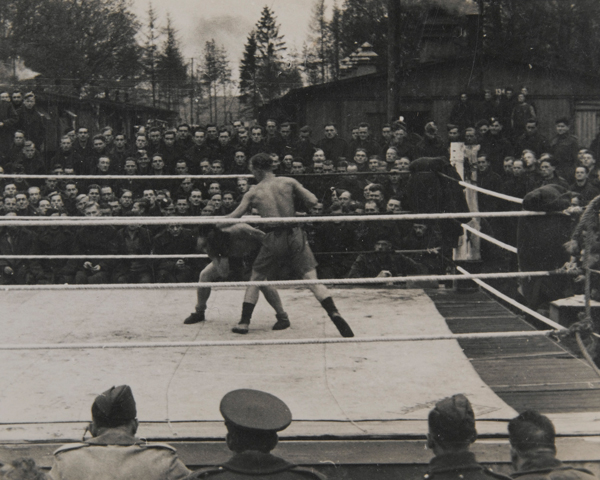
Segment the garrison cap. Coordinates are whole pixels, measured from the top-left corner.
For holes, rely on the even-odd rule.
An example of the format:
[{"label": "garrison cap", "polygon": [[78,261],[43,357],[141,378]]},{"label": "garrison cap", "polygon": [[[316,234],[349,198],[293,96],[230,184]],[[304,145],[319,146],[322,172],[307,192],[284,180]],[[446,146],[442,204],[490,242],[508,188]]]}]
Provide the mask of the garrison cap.
[{"label": "garrison cap", "polygon": [[92,417],[97,420],[108,426],[114,427],[122,425],[136,418],[137,414],[135,400],[133,396],[131,388],[127,385],[122,385],[117,387],[113,387],[96,397],[92,407]]},{"label": "garrison cap", "polygon": [[229,392],[225,395],[221,401],[220,406],[220,411],[226,422],[236,427],[265,432],[277,432],[283,430],[289,426],[292,420],[291,412],[285,403],[275,396],[265,392],[249,389],[240,389]]},{"label": "garrison cap", "polygon": [[432,434],[439,440],[445,443],[462,442],[475,440],[477,434],[475,426],[475,416],[471,405],[468,399],[462,394],[458,394],[451,397],[446,398],[437,403],[435,407],[429,414],[429,427]]}]

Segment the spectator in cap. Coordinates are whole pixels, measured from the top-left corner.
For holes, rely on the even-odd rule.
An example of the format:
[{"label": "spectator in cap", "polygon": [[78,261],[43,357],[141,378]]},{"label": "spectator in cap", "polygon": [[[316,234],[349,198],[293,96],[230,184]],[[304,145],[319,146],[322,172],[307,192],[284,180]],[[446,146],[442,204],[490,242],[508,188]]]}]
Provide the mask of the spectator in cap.
[{"label": "spectator in cap", "polygon": [[449,156],[446,146],[439,134],[437,125],[433,122],[430,122],[425,125],[423,139],[414,147],[413,154],[414,159],[425,157],[444,157],[447,159]]},{"label": "spectator in cap", "polygon": [[226,394],[221,401],[220,408],[228,432],[226,437],[227,445],[234,454],[228,461],[218,466],[198,470],[188,477],[188,480],[212,477],[216,477],[223,480],[251,478],[292,480],[297,479],[325,479],[325,476],[311,469],[300,467],[286,461],[270,453],[278,443],[278,432],[288,427],[292,420],[291,412],[282,400],[266,392],[248,389],[239,389]]},{"label": "spectator in cap", "polygon": [[175,449],[166,444],[150,444],[134,436],[138,427],[136,404],[130,386],[122,385],[117,387],[113,387],[96,397],[91,409],[92,419],[89,430],[94,437],[81,443],[66,445],[55,451],[53,465],[49,475],[53,479],[67,480],[84,478],[88,480],[104,479],[117,480],[181,479],[186,477],[190,472],[177,456]]},{"label": "spectator in cap", "polygon": [[527,410],[509,422],[508,427],[512,464],[515,471],[511,476],[523,480],[545,479],[550,480],[591,480],[596,478],[593,473],[586,469],[567,466],[556,458],[555,431],[553,424],[547,417],[533,410]]},{"label": "spectator in cap", "polygon": [[510,477],[495,473],[489,469],[477,463],[474,454],[468,450],[477,437],[474,412],[468,399],[463,394],[458,394],[451,397],[446,398],[437,403],[434,409],[430,411],[428,419],[429,432],[427,436],[427,447],[432,449],[435,456],[430,462],[428,471],[424,477],[426,479],[487,480],[492,478],[505,480]]}]

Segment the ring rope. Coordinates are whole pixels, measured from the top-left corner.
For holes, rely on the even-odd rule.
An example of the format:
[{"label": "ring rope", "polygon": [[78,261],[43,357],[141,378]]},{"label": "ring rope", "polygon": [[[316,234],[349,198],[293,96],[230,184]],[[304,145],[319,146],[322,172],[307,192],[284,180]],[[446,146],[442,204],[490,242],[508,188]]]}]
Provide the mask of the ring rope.
[{"label": "ring rope", "polygon": [[464,340],[522,337],[526,338],[537,337],[546,337],[552,334],[554,330],[538,331],[488,332],[480,333],[423,335],[411,336],[407,335],[380,337],[326,338],[259,340],[194,341],[172,342],[132,342],[110,343],[60,343],[38,344],[0,344],[0,351],[9,350],[62,350],[85,349],[175,348],[205,347],[240,346],[295,345],[308,345],[352,343],[377,343],[423,341]]},{"label": "ring rope", "polygon": [[[195,179],[220,179],[255,178],[252,173],[236,174],[186,174],[164,175],[146,175],[136,174],[132,175],[120,174],[109,174],[105,175],[91,174],[87,175],[73,174],[11,174],[5,173],[0,175],[0,179],[7,178],[42,179],[70,179],[91,180],[96,179],[137,180],[160,179],[184,179],[188,178]],[[304,173],[300,174],[284,173],[276,173],[276,176],[287,177],[324,177],[355,176],[388,176],[397,172],[384,171],[386,172],[354,172],[350,173],[344,172],[316,173]]]},{"label": "ring rope", "polygon": [[480,279],[547,277],[555,275],[569,275],[566,271],[559,270],[555,271],[507,272],[471,274],[465,270],[465,274],[440,275],[421,275],[398,277],[385,277],[363,278],[293,280],[241,281],[211,282],[165,283],[117,284],[89,284],[73,285],[69,284],[31,285],[8,285],[0,286],[0,291],[21,290],[112,290],[127,289],[131,290],[142,289],[185,289],[208,288],[231,288],[255,286],[260,287],[269,286],[290,287],[316,285],[314,284],[332,285],[383,284],[397,282],[441,281],[464,280],[472,279],[476,281]]},{"label": "ring rope", "polygon": [[240,218],[214,217],[178,217],[174,216],[160,217],[27,217],[14,216],[10,217],[0,217],[0,226],[71,226],[94,225],[130,225],[134,224],[147,225],[169,225],[173,224],[190,225],[206,225],[244,223],[261,224],[294,224],[336,222],[388,221],[478,218],[513,217],[522,217],[545,216],[548,212],[522,211],[508,211],[504,212],[467,212],[403,214],[365,215],[314,216],[284,217],[270,217],[248,216]]},{"label": "ring rope", "polygon": [[[469,277],[480,286],[513,306],[517,307],[521,310],[557,330],[567,330],[563,326],[553,321],[533,310],[525,306],[482,281],[480,276],[477,277],[458,265],[457,264],[456,269],[464,274],[464,278]],[[532,273],[530,272],[519,272],[522,273]],[[490,279],[494,277],[486,277]],[[540,274],[535,276],[541,276]]]},{"label": "ring rope", "polygon": [[108,255],[97,255],[92,254],[88,255],[0,255],[0,259],[5,259],[10,260],[14,259],[33,260],[83,259],[154,259],[165,259],[204,258],[208,258],[208,254],[154,254]]},{"label": "ring rope", "polygon": [[[75,259],[86,259],[90,258],[99,259],[161,259],[174,258],[178,259],[183,258],[209,258],[207,254],[140,254],[120,255],[116,254],[114,255],[0,255],[0,259],[5,259],[10,260],[14,259],[33,260]],[[333,256],[344,255],[357,255],[375,253],[375,251],[343,251],[339,252],[312,252],[316,256],[322,256],[329,255]],[[394,253],[408,254],[419,253],[439,254],[441,247],[434,248],[402,250],[393,250]]]},{"label": "ring rope", "polygon": [[521,204],[523,203],[523,199],[522,199],[497,192],[479,187],[475,185],[467,183],[463,181],[458,181],[459,185],[463,186],[476,191],[482,193],[502,199],[506,200],[510,202]]},{"label": "ring rope", "polygon": [[516,254],[518,252],[517,248],[513,246],[498,240],[470,226],[465,224],[460,224],[464,229],[474,234],[479,237],[488,241],[504,249]]}]

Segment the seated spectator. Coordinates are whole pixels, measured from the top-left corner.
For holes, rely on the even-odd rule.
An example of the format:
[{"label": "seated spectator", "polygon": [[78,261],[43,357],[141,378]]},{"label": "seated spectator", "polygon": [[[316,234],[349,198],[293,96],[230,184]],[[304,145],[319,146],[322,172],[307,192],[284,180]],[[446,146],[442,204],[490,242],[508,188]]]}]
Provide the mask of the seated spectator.
[{"label": "seated spectator", "polygon": [[392,241],[386,238],[379,238],[374,245],[374,252],[360,254],[355,261],[347,275],[348,278],[395,277],[410,275],[424,275],[428,273],[427,267],[412,260],[406,256],[392,251]]},{"label": "seated spectator", "polygon": [[37,216],[38,214],[35,208],[30,205],[27,194],[24,192],[19,192],[15,195],[16,207],[16,212],[18,216]]},{"label": "seated spectator", "polygon": [[553,156],[549,154],[544,154],[540,159],[539,165],[540,173],[542,181],[539,187],[549,185],[559,185],[565,188],[569,188],[567,181],[563,178],[558,176],[556,172],[557,168],[557,161]]},{"label": "seated spectator", "polygon": [[580,199],[580,206],[585,207],[593,199],[600,194],[600,189],[598,188],[589,181],[589,172],[587,167],[583,166],[578,166],[575,170],[575,182],[569,186],[569,190],[578,194]]},{"label": "seated spectator", "polygon": [[427,436],[427,446],[435,455],[430,462],[426,477],[430,480],[435,479],[466,478],[470,480],[506,480],[510,477],[495,473],[489,469],[477,463],[475,456],[469,449],[471,444],[475,442],[477,435],[474,412],[468,399],[462,393],[439,401],[429,414],[428,421],[429,432]]},{"label": "seated spectator", "polygon": [[[76,233],[73,252],[74,255],[85,255],[86,258],[73,260],[72,267],[75,274],[75,282],[78,284],[104,284],[109,282],[114,264],[114,260],[103,258],[96,258],[95,255],[114,255],[116,247],[115,242],[115,229],[109,225],[97,225],[93,226],[82,226]],[[90,201],[84,208],[84,213],[86,217],[97,217],[101,215],[99,205],[95,202]]]},{"label": "seated spectator", "polygon": [[[180,225],[173,224],[168,226],[154,237],[154,252],[159,255],[172,254],[192,254],[196,253],[196,239],[192,231],[184,228]],[[191,282],[198,277],[193,259],[185,258],[164,258],[159,261],[157,268],[157,282],[162,283],[172,283]]]},{"label": "seated spectator", "polygon": [[225,421],[227,446],[235,454],[228,461],[217,466],[198,470],[189,476],[187,480],[193,480],[213,477],[237,479],[249,478],[272,479],[284,478],[288,480],[301,479],[317,479],[326,480],[325,476],[311,469],[300,467],[270,453],[278,443],[278,432],[288,427],[292,421],[292,415],[286,404],[278,398],[266,392],[247,389],[241,389],[227,393],[220,402],[220,411]]},{"label": "seated spectator", "polygon": [[228,190],[223,192],[222,199],[222,209],[225,215],[231,213],[236,208],[238,204],[235,200],[235,192]]},{"label": "seated spectator", "polygon": [[511,460],[515,472],[511,475],[513,479],[531,480],[544,478],[554,480],[567,479],[574,480],[592,480],[596,478],[594,474],[587,469],[568,466],[556,458],[555,433],[554,425],[547,417],[533,410],[526,410],[508,423],[509,440],[511,447]]},{"label": "seated spectator", "polygon": [[[119,255],[148,255],[152,253],[152,236],[149,230],[137,223],[133,223],[120,229],[116,235],[116,253]],[[125,259],[118,260],[112,275],[112,281],[115,283],[151,283],[153,279],[152,264],[150,259]],[[126,216],[132,219],[139,217],[135,213],[129,212]]]},{"label": "seated spectator", "polygon": [[190,472],[177,456],[175,449],[166,444],[150,444],[143,440],[135,437],[138,427],[136,404],[130,386],[122,385],[110,389],[98,396],[92,405],[92,421],[89,430],[93,437],[78,444],[68,444],[55,451],[52,468],[49,474],[50,478],[57,480],[71,480],[85,478],[89,480],[103,479],[126,480],[137,478],[151,480],[184,479]]},{"label": "seated spectator", "polygon": [[[43,271],[38,260],[12,259],[0,258],[0,285],[11,285],[15,284],[20,285],[35,285],[43,276]],[[39,244],[37,238],[33,231],[23,227],[8,226],[0,227],[0,256],[11,255],[39,255]],[[16,215],[14,211],[7,209],[7,201],[14,201],[16,210],[16,201],[13,197],[5,199],[5,214],[10,215]]]}]

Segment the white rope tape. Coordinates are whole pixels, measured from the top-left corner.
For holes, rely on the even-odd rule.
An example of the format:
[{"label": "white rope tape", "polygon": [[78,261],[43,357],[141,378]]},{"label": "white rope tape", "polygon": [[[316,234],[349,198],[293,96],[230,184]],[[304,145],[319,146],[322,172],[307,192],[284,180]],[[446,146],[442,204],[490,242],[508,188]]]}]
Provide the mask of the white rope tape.
[{"label": "white rope tape", "polygon": [[0,255],[0,259],[5,259],[10,260],[14,259],[33,260],[39,259],[40,260],[77,259],[147,259],[170,259],[199,258],[208,258],[208,255],[204,254],[141,254],[135,255],[130,255]]},{"label": "white rope tape", "polygon": [[0,291],[23,290],[118,290],[125,289],[129,290],[144,289],[185,289],[208,288],[233,288],[253,286],[261,287],[268,286],[290,287],[305,286],[317,284],[330,285],[386,284],[395,282],[444,281],[497,278],[521,278],[548,277],[552,275],[566,275],[566,272],[534,271],[530,272],[510,272],[471,274],[437,275],[421,275],[398,277],[390,277],[331,279],[249,281],[205,282],[173,283],[114,284],[68,285],[8,285],[0,286]]},{"label": "white rope tape", "polygon": [[241,223],[264,224],[303,224],[307,223],[346,222],[418,220],[479,218],[512,217],[530,217],[547,215],[547,212],[521,211],[508,211],[506,212],[472,212],[450,213],[402,214],[362,215],[345,215],[308,217],[269,217],[247,216],[240,218],[210,217],[203,216],[195,217],[180,217],[176,216],[158,217],[21,217],[17,216],[7,217],[0,217],[0,226],[72,226],[95,225],[170,225],[174,224],[185,225],[208,225]]},{"label": "white rope tape", "polygon": [[[460,266],[456,266],[457,270],[464,274],[465,278],[469,277],[476,283],[486,290],[492,293],[508,303],[516,307],[553,328],[559,330],[563,330],[566,328],[533,310],[523,305],[482,281],[481,277],[477,277],[471,274]],[[520,272],[524,274],[529,272]]]},{"label": "white rope tape", "polygon": [[482,333],[450,334],[407,336],[364,337],[344,338],[281,339],[271,340],[241,340],[207,341],[159,342],[133,342],[111,343],[71,343],[37,344],[0,344],[0,351],[7,350],[62,350],[85,349],[121,349],[144,348],[178,348],[201,347],[246,346],[300,345],[321,344],[402,342],[423,341],[466,340],[498,338],[509,338],[522,337],[526,338],[537,337],[548,337],[553,331],[551,330],[541,331],[487,332]]},{"label": "white rope tape", "polygon": [[465,187],[476,191],[482,193],[502,199],[512,202],[516,203],[521,204],[523,203],[523,199],[507,195],[497,192],[479,187],[469,183],[463,182],[465,181],[460,181],[458,184]]},{"label": "white rope tape", "polygon": [[463,229],[468,231],[498,246],[516,254],[518,252],[517,248],[508,244],[498,240],[466,224],[462,224]]},{"label": "white rope tape", "polygon": [[6,178],[43,179],[72,180],[93,180],[95,179],[102,180],[182,180],[187,178],[196,179],[219,179],[228,178],[232,179],[243,178],[254,178],[253,174],[236,174],[194,175],[190,174],[168,175],[105,175],[88,175],[66,174],[1,174],[0,179]]}]

